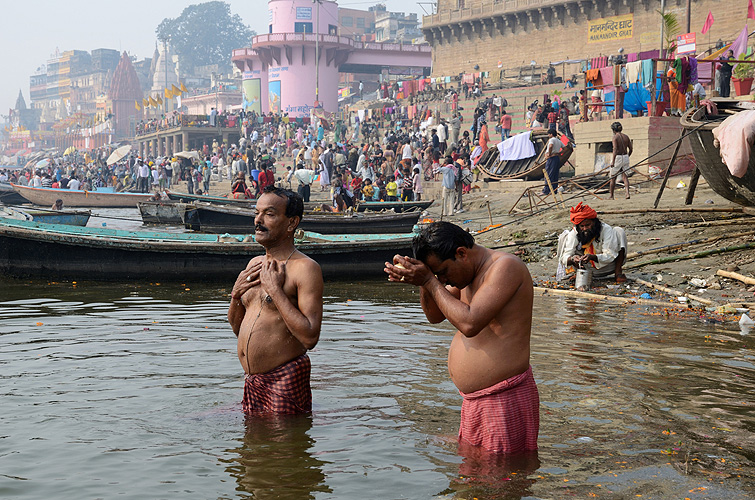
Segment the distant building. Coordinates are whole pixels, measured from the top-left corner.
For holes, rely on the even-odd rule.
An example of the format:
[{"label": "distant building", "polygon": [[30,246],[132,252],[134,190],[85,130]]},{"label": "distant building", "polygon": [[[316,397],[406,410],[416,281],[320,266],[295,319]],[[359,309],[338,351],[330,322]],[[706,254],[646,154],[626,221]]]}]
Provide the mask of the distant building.
[{"label": "distant building", "polygon": [[413,13],[408,15],[402,12],[389,12],[386,10],[375,11],[375,42],[398,43],[413,43],[413,40],[419,39],[423,37],[422,33],[419,27],[417,15]]},{"label": "distant building", "polygon": [[31,108],[38,111],[42,122],[50,123],[55,122],[77,113],[84,115],[94,115],[96,111],[96,99],[107,94],[119,57],[118,51],[110,49],[95,49],[91,54],[87,51],[71,50],[55,54],[30,77],[30,98]]},{"label": "distant building", "polygon": [[143,96],[142,88],[135,70],[127,53],[124,50],[114,74],[108,95],[109,99],[112,103],[112,109],[114,117],[114,132],[116,138],[131,137],[135,135],[135,125],[142,117],[141,103]]}]

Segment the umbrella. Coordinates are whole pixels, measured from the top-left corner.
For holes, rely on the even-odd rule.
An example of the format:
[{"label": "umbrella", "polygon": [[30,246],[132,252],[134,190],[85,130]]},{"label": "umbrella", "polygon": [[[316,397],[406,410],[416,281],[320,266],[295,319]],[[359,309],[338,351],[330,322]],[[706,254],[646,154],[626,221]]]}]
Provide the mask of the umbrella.
[{"label": "umbrella", "polygon": [[49,159],[45,159],[38,161],[35,166],[38,168],[43,168],[48,166],[49,164]]},{"label": "umbrella", "polygon": [[74,153],[76,150],[77,149],[73,146],[69,146],[64,152],[64,155],[68,155]]},{"label": "umbrella", "polygon": [[106,161],[107,165],[111,165],[117,162],[123,158],[131,151],[132,147],[131,145],[126,145],[120,147],[113,151]]}]

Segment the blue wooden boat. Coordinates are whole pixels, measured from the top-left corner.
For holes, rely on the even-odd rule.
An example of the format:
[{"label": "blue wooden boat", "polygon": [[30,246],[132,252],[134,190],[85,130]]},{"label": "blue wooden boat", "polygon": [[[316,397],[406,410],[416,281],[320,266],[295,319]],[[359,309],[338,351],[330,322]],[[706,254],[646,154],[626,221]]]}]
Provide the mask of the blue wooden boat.
[{"label": "blue wooden boat", "polygon": [[51,224],[58,224],[78,226],[86,226],[91,215],[91,211],[87,210],[61,210],[21,208],[7,207],[0,207],[0,217],[6,217],[19,220],[26,220]]},{"label": "blue wooden boat", "polygon": [[[103,228],[79,227],[0,218],[0,272],[7,276],[65,279],[177,281],[184,282],[192,280],[233,282],[251,258],[264,253],[263,247],[253,241],[253,236],[188,233],[172,233],[160,231],[132,231]],[[382,277],[384,264],[397,253],[408,255],[411,251],[412,234],[350,235],[324,235],[302,232],[297,239],[297,248],[320,264],[325,278],[331,280]]]}]

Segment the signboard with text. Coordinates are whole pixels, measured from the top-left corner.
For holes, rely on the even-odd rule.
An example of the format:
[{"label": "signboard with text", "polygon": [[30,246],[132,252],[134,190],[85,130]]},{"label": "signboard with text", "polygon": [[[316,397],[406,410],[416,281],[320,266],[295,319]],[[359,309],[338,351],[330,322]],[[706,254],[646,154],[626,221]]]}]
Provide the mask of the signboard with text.
[{"label": "signboard with text", "polygon": [[299,20],[312,20],[312,7],[296,7],[296,19]]},{"label": "signboard with text", "polygon": [[691,33],[683,34],[677,36],[677,55],[688,54],[696,52],[696,33]]},{"label": "signboard with text", "polygon": [[631,38],[633,37],[633,14],[625,14],[627,15],[615,16],[589,21],[588,26],[588,43],[593,43],[610,41]]}]

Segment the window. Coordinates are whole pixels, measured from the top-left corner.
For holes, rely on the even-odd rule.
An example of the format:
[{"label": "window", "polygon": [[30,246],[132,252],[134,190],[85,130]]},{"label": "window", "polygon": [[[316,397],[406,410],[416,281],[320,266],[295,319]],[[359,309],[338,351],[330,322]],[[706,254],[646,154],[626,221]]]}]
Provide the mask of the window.
[{"label": "window", "polygon": [[457,0],[457,9],[464,9],[465,7],[465,0]]},{"label": "window", "polygon": [[352,27],[353,25],[353,17],[349,16],[344,16],[341,18],[341,22],[342,26],[347,27]]},{"label": "window", "polygon": [[365,19],[363,18],[357,18],[356,21],[356,27],[359,28],[364,28],[365,26]]},{"label": "window", "polygon": [[295,22],[295,32],[298,33],[312,33],[313,31],[313,24],[310,22]]},{"label": "window", "polygon": [[336,25],[329,24],[328,27],[328,34],[331,35],[338,35],[338,29]]}]

